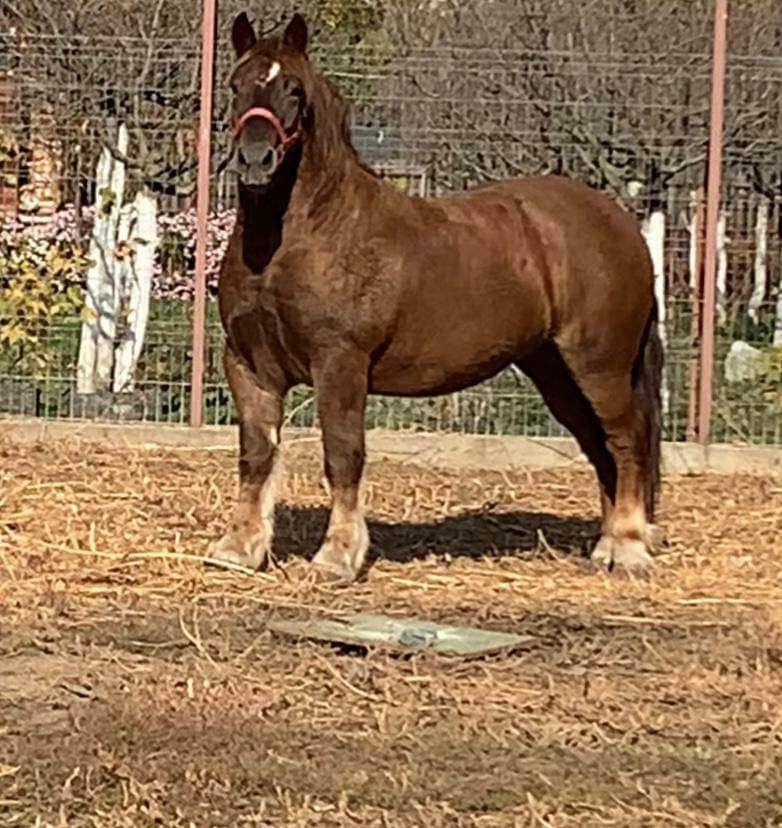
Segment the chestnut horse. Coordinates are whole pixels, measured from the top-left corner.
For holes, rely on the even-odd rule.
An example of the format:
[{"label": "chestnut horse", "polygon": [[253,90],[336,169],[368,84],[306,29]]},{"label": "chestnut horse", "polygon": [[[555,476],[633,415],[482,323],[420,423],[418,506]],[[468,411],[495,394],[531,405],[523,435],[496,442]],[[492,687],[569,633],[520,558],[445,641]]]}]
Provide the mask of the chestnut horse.
[{"label": "chestnut horse", "polygon": [[383,182],[361,162],[349,139],[346,103],[331,83],[315,72],[307,56],[307,26],[300,15],[294,16],[281,36],[258,39],[245,13],[234,20],[232,35],[237,61],[231,76],[234,168],[238,174],[239,206],[236,225],[222,267],[219,285],[220,316],[226,333],[225,368],[240,420],[239,499],[229,531],[209,548],[210,557],[255,568],[263,565],[272,544],[275,470],[286,391],[298,383],[314,385],[332,504],[327,533],[313,563],[334,576],[353,580],[362,568],[370,541],[358,494],[365,458],[365,406],[368,393],[405,396],[446,394],[473,386],[514,363],[535,383],[554,416],[572,433],[596,469],[602,496],[602,534],[591,556],[600,566],[639,570],[649,567],[657,533],[652,521],[659,476],[662,349],[657,330],[651,261],[636,221],[609,198],[569,178],[552,176],[508,180],[445,198],[409,197]]}]

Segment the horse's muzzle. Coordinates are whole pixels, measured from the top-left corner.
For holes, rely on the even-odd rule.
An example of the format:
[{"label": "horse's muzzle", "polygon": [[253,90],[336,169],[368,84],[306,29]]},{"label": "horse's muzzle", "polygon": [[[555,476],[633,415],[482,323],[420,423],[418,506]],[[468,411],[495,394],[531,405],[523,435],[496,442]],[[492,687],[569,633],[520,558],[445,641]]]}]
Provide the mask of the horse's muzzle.
[{"label": "horse's muzzle", "polygon": [[237,148],[234,168],[241,182],[247,186],[265,186],[269,184],[279,164],[279,152],[273,147],[268,145],[259,149],[254,148],[248,150],[241,147]]},{"label": "horse's muzzle", "polygon": [[236,149],[234,168],[243,184],[252,187],[262,187],[267,186],[288,152],[300,140],[300,133],[297,125],[291,134],[287,134],[281,122],[272,111],[263,107],[252,107],[243,113],[233,124],[233,133]]}]

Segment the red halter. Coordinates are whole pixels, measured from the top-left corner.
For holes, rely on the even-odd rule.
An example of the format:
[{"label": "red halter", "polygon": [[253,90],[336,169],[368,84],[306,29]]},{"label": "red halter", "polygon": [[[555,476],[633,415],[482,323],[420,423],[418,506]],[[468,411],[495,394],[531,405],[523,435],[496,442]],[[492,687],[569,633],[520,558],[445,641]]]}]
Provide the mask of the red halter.
[{"label": "red halter", "polygon": [[278,147],[279,151],[284,155],[290,147],[299,137],[300,133],[298,128],[291,134],[287,135],[280,121],[272,111],[263,107],[251,107],[242,114],[235,122],[233,128],[233,136],[235,140],[239,138],[243,129],[247,122],[253,118],[258,117],[263,119],[270,123],[276,132],[279,140]]}]

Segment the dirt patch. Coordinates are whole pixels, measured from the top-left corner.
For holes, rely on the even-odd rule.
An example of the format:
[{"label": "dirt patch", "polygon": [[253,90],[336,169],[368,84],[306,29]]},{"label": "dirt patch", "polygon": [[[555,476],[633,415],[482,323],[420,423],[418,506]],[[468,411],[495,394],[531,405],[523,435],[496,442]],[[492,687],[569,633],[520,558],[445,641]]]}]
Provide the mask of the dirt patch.
[{"label": "dirt patch", "polygon": [[[321,825],[773,825],[782,822],[782,736],[778,711],[782,688],[782,581],[780,577],[782,490],[773,481],[751,476],[667,479],[662,514],[671,542],[652,579],[638,583],[594,574],[582,558],[595,536],[596,491],[591,475],[579,470],[516,474],[450,474],[383,462],[370,468],[368,491],[375,560],[364,581],[346,589],[312,582],[307,565],[326,522],[319,468],[302,458],[291,464],[284,491],[274,569],[252,577],[212,571],[191,560],[227,518],[235,486],[232,454],[108,449],[93,445],[14,446],[0,443],[0,825],[136,826]],[[286,642],[267,632],[268,618],[327,612],[384,612],[490,626],[530,637],[513,655],[466,662],[428,656],[405,657]]]}]

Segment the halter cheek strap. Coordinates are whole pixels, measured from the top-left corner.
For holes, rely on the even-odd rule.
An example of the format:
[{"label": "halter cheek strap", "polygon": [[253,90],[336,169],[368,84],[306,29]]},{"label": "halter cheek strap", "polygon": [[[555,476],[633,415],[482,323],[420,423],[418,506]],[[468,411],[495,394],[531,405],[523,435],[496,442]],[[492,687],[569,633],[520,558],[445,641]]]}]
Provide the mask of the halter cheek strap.
[{"label": "halter cheek strap", "polygon": [[298,138],[300,133],[298,129],[289,135],[287,135],[280,121],[272,111],[263,107],[251,107],[242,114],[235,122],[233,128],[233,136],[236,141],[239,137],[248,121],[254,118],[262,118],[271,124],[277,134],[279,140],[278,149],[284,154]]}]

